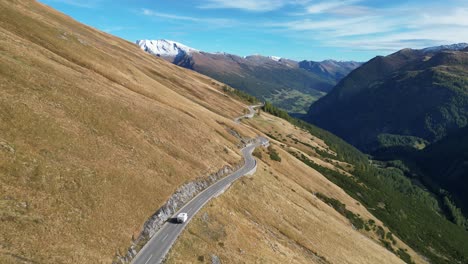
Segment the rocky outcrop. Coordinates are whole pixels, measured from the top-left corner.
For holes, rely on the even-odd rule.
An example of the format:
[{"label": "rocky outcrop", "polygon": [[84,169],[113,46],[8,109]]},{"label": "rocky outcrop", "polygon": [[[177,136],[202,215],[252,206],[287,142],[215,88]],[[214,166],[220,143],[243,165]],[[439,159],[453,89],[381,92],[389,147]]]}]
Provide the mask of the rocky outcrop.
[{"label": "rocky outcrop", "polygon": [[225,166],[217,172],[212,174],[205,178],[201,178],[191,182],[185,184],[181,186],[161,208],[145,223],[142,235],[146,237],[152,237],[162,225],[168,219],[179,209],[187,202],[189,201],[199,193],[217,181],[221,178],[233,172],[233,169],[229,166]]},{"label": "rocky outcrop", "polygon": [[187,183],[178,188],[175,192],[162,207],[157,210],[145,223],[142,231],[138,238],[133,241],[132,245],[124,255],[117,253],[115,258],[112,264],[126,263],[130,263],[131,261],[136,255],[141,248],[161,227],[173,214],[194,197],[220,179],[230,174],[234,171],[240,168],[244,164],[239,164],[233,167],[226,165],[223,168],[207,177],[201,177],[193,181]]},{"label": "rocky outcrop", "polygon": [[8,152],[12,154],[16,153],[15,152],[15,149],[9,144],[5,141],[2,141],[0,138],[0,150],[2,150],[6,152]]},{"label": "rocky outcrop", "polygon": [[[133,242],[132,245],[124,255],[117,252],[113,262],[113,264],[126,263],[130,263],[140,250],[172,215],[198,194],[222,178],[241,168],[244,164],[245,160],[243,160],[233,168],[226,165],[221,169],[207,177],[201,177],[193,181],[187,183],[178,188],[176,191],[163,206],[156,211],[144,224],[143,230],[136,240],[132,238]],[[224,123],[220,123],[227,129],[230,134],[234,136],[240,141],[238,145],[239,148],[243,148],[250,144],[255,144],[259,139],[261,142],[261,137],[253,138],[242,137],[241,134],[234,129],[226,126]],[[250,115],[245,115],[245,118],[252,118],[254,114],[254,108],[261,105],[249,106]],[[251,175],[255,173],[257,166],[255,163],[255,167],[244,175]],[[219,258],[215,256],[214,260],[219,262]],[[225,191],[218,193],[219,195]]]},{"label": "rocky outcrop", "polygon": [[245,147],[249,144],[255,143],[256,139],[254,138],[252,138],[242,137],[235,129],[227,127],[228,132],[232,135],[236,137],[239,141],[239,142],[237,145],[240,149]]}]

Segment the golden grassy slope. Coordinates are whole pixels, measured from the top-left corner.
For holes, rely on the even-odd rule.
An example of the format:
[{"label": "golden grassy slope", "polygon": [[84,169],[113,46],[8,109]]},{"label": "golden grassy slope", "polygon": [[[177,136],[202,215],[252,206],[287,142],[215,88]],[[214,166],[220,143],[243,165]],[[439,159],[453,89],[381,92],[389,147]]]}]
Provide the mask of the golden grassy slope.
[{"label": "golden grassy slope", "polygon": [[[117,249],[123,250],[128,247],[131,234],[137,234],[143,223],[179,185],[190,179],[217,170],[225,164],[238,162],[240,158],[235,147],[236,139],[227,133],[224,125],[233,126],[244,135],[252,136],[260,131],[271,133],[278,131],[284,135],[292,133],[295,138],[325,151],[327,147],[323,142],[270,116],[263,116],[264,128],[258,119],[249,124],[259,130],[233,124],[232,118],[239,115],[246,106],[221,94],[218,83],[188,70],[182,69],[145,53],[133,44],[77,23],[68,17],[33,1],[3,0],[0,4],[0,177],[0,263],[14,263],[21,261],[44,263],[109,263]],[[175,248],[176,256],[172,261],[197,261],[198,256],[214,252],[224,260],[235,262],[304,262],[326,260],[337,263],[347,258],[357,261],[399,261],[395,257],[351,227],[348,221],[327,205],[313,197],[311,193],[318,191],[346,203],[348,208],[367,218],[373,217],[346,194],[323,177],[276,146],[283,160],[281,164],[268,160],[266,152],[257,175],[250,179],[244,179],[206,209],[208,219],[201,213]],[[319,159],[314,150],[294,143],[291,137],[283,143]],[[205,242],[190,245],[198,236]]]},{"label": "golden grassy slope", "polygon": [[[262,159],[255,175],[238,181],[224,194],[212,201],[198,213],[170,252],[167,263],[210,263],[212,254],[218,256],[224,263],[403,263],[400,259],[381,245],[374,231],[355,230],[349,220],[316,197],[313,193],[320,193],[338,200],[345,204],[347,209],[357,214],[366,221],[373,219],[377,225],[383,226],[382,222],[377,219],[359,203],[323,176],[289,154],[292,147],[300,145],[289,139],[292,137],[316,147],[328,148],[324,142],[280,119],[261,112],[261,116],[245,122],[269,134],[283,135],[281,143],[273,143],[281,158],[281,162],[272,161],[264,148],[261,153]],[[426,263],[423,259],[396,237],[397,243],[394,247],[406,249],[416,263]],[[319,157],[323,163],[328,163],[329,168],[336,168],[332,160]],[[314,153],[313,149],[300,147],[304,153]]]},{"label": "golden grassy slope", "polygon": [[[238,141],[227,132],[222,123],[235,127],[231,119],[240,114],[245,106],[221,93],[218,85],[209,78],[175,66],[145,53],[133,44],[83,25],[37,2],[8,0],[0,2],[0,142],[0,263],[14,263],[22,259],[43,263],[109,263],[117,249],[127,249],[132,234],[137,234],[145,220],[185,181],[217,170],[227,163],[235,163],[241,160],[235,145]],[[245,135],[254,135],[238,125],[238,130]]]}]

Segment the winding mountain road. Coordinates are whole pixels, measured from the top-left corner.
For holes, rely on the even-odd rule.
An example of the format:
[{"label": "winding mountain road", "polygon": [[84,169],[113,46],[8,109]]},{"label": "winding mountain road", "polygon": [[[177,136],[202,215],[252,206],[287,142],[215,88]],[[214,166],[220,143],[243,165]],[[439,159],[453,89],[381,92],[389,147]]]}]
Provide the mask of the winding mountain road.
[{"label": "winding mountain road", "polygon": [[258,105],[252,105],[248,106],[249,113],[245,115],[236,118],[233,120],[237,123],[240,123],[240,120],[246,118],[253,118],[255,114],[255,108],[261,107],[265,104],[262,104]]},{"label": "winding mountain road", "polygon": [[[256,161],[252,155],[252,153],[256,147],[268,143],[268,139],[259,136],[254,143],[248,145],[241,150],[245,162],[241,168],[210,186],[195,197],[174,214],[170,221],[166,222],[161,228],[147,243],[139,252],[132,262],[132,264],[153,264],[162,263],[167,253],[175,242],[177,238],[195,215],[207,202],[221,194],[236,180],[245,175],[251,175],[256,172],[257,165]],[[176,223],[175,218],[180,212],[186,212],[188,215],[188,220],[184,223]],[[249,106],[250,113],[234,120],[237,122],[241,118],[252,118],[255,112],[254,108],[259,106]]]}]

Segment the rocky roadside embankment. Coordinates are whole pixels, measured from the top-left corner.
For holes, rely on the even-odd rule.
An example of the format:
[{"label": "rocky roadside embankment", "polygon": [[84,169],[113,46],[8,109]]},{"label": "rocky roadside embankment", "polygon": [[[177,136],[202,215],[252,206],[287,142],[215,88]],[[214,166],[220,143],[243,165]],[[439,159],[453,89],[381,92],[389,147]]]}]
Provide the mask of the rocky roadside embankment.
[{"label": "rocky roadside embankment", "polygon": [[[138,252],[151,238],[160,229],[163,224],[171,218],[171,216],[197,195],[210,186],[222,178],[241,168],[244,164],[244,159],[241,162],[233,167],[226,165],[215,173],[211,174],[207,177],[200,177],[179,187],[163,206],[158,209],[145,223],[142,231],[136,239],[132,239],[132,244],[125,254],[117,252],[115,258],[114,256],[113,264],[126,264],[131,262]],[[244,148],[249,144],[254,143],[257,139],[247,138],[244,137],[233,128],[226,127],[230,133],[240,141],[238,145],[239,148]],[[253,118],[255,113],[254,107],[260,107],[258,106],[249,106],[250,114],[240,117],[243,118]],[[253,171],[248,173],[255,173],[256,167]]]},{"label": "rocky roadside embankment", "polygon": [[176,192],[171,196],[165,204],[161,207],[146,221],[140,234],[132,243],[132,244],[128,250],[124,255],[117,253],[112,264],[121,264],[130,263],[133,258],[135,257],[138,252],[161,227],[174,213],[194,197],[201,192],[222,178],[230,174],[243,166],[243,162],[233,167],[226,165],[215,173],[211,174],[207,177],[201,177],[193,181],[187,183],[178,188]]}]

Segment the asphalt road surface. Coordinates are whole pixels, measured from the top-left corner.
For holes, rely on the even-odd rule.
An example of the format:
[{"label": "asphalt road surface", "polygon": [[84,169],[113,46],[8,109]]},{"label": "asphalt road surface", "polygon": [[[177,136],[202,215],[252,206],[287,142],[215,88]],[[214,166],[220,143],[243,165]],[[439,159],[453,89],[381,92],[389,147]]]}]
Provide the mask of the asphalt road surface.
[{"label": "asphalt road surface", "polygon": [[240,120],[246,118],[253,118],[255,114],[255,108],[260,107],[261,107],[264,105],[262,104],[258,105],[254,105],[248,106],[249,113],[245,115],[235,118],[234,120],[236,123],[240,123]]},{"label": "asphalt road surface", "polygon": [[[255,143],[250,144],[241,150],[245,163],[241,168],[215,183],[200,193],[173,215],[171,219],[164,224],[161,228],[148,242],[139,252],[132,262],[134,264],[152,264],[161,263],[179,235],[198,211],[211,199],[221,194],[236,180],[245,175],[249,175],[254,174],[257,166],[256,161],[251,154],[255,148],[269,141],[266,138],[260,137],[256,139]],[[184,212],[188,214],[187,222],[183,223],[177,223],[176,217],[180,212]],[[253,116],[255,106],[249,106],[249,111],[253,114],[246,117],[251,119]]]}]

